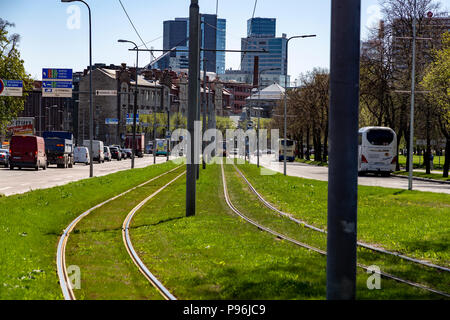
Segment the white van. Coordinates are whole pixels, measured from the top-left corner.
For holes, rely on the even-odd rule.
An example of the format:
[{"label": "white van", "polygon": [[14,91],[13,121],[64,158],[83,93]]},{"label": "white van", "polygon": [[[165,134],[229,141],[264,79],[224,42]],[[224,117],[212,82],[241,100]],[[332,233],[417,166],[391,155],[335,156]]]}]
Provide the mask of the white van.
[{"label": "white van", "polygon": [[74,150],[74,164],[77,163],[83,163],[87,165],[91,162],[90,161],[89,152],[87,147],[75,147]]},{"label": "white van", "polygon": [[[99,163],[103,163],[104,161],[104,145],[102,141],[97,140],[93,140],[93,153],[91,156],[92,160],[94,161],[98,161]],[[83,146],[87,147],[89,150],[90,140],[84,140],[83,142]]]}]

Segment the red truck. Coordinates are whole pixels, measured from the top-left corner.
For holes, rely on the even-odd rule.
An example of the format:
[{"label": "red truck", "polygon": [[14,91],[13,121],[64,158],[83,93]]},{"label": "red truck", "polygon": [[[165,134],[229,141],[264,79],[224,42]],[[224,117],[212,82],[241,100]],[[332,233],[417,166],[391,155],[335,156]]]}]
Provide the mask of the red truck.
[{"label": "red truck", "polygon": [[47,166],[47,159],[45,151],[45,143],[43,137],[33,136],[13,136],[11,140],[10,147],[11,152],[10,157],[10,169],[13,171],[14,167],[23,168],[33,168],[38,171],[40,167],[45,170]]},{"label": "red truck", "polygon": [[[136,133],[136,156],[141,157],[145,156],[144,155],[145,137],[146,136],[142,133]],[[126,136],[125,144],[125,148],[129,149],[133,149],[133,143],[132,145],[133,138],[133,134],[128,133]]]}]

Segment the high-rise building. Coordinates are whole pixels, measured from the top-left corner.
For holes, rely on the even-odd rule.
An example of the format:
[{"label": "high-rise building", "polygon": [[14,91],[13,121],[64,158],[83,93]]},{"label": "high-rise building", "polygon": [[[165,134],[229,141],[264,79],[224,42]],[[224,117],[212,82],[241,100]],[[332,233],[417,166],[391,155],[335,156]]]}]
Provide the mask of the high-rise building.
[{"label": "high-rise building", "polygon": [[[201,14],[201,43],[203,48],[210,50],[217,50],[215,49],[225,50],[226,40],[226,19],[218,19],[216,15],[208,14]],[[189,42],[189,18],[175,18],[175,20],[163,21],[163,46],[164,50],[169,50],[175,48],[179,50],[188,50]],[[188,68],[188,52],[179,51],[162,54],[163,55],[151,63],[148,67],[153,68],[179,70]],[[206,69],[208,72],[225,73],[225,51],[201,51],[201,70],[203,70],[203,59],[206,58]]]},{"label": "high-rise building", "polygon": [[285,52],[287,38],[285,33],[280,37],[275,37],[276,25],[276,19],[270,18],[252,18],[247,21],[247,37],[241,39],[241,50],[260,51],[264,50],[268,53],[248,52],[241,52],[241,70],[244,72],[249,72],[253,73],[254,67],[254,57],[259,55],[259,71],[266,69],[273,69],[278,68],[278,70],[273,70],[264,72],[264,77],[270,77],[275,82],[284,85],[284,76],[287,67],[286,60],[286,50]]},{"label": "high-rise building", "polygon": [[247,37],[275,37],[276,35],[276,19],[274,18],[252,18],[247,21]]}]

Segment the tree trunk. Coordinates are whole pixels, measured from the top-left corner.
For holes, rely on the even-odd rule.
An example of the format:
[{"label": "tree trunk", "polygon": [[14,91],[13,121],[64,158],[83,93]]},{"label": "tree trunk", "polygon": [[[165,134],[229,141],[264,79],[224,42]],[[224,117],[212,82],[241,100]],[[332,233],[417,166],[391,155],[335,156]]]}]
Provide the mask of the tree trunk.
[{"label": "tree trunk", "polygon": [[328,152],[328,120],[326,126],[326,127],[324,135],[324,142],[323,161],[326,162],[327,162]]},{"label": "tree trunk", "polygon": [[303,148],[304,150],[303,139],[303,129],[300,133],[299,142],[299,157],[300,159],[304,159],[304,152]]},{"label": "tree trunk", "polygon": [[430,113],[429,106],[427,110],[426,129],[426,152],[424,153],[424,157],[426,172],[426,174],[430,174],[431,172],[430,164],[431,156],[431,149],[430,132],[431,130],[430,125],[431,127],[430,118]]},{"label": "tree trunk", "polygon": [[443,177],[448,177],[448,174],[450,162],[450,141],[449,137],[446,137],[445,155],[445,160],[443,170]]},{"label": "tree trunk", "polygon": [[399,156],[399,147],[402,136],[402,131],[399,131],[399,134],[397,136],[397,153],[396,151],[397,156],[396,171],[400,171]]},{"label": "tree trunk", "polygon": [[310,130],[309,126],[307,127],[306,136],[306,160],[310,160]]}]

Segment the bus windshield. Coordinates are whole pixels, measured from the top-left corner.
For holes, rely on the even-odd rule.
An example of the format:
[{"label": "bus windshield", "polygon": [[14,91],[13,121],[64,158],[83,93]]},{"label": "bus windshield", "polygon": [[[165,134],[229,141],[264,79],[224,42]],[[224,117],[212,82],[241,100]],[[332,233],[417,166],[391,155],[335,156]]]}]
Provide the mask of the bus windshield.
[{"label": "bus windshield", "polygon": [[[287,140],[286,145],[287,146],[293,146],[294,142],[295,141],[289,140]],[[281,145],[285,146],[284,145],[284,140],[282,140],[280,141]]]},{"label": "bus windshield", "polygon": [[370,144],[375,145],[382,146],[386,146],[391,144],[394,138],[394,134],[389,130],[381,129],[372,129],[367,132],[367,140],[368,140]]}]

